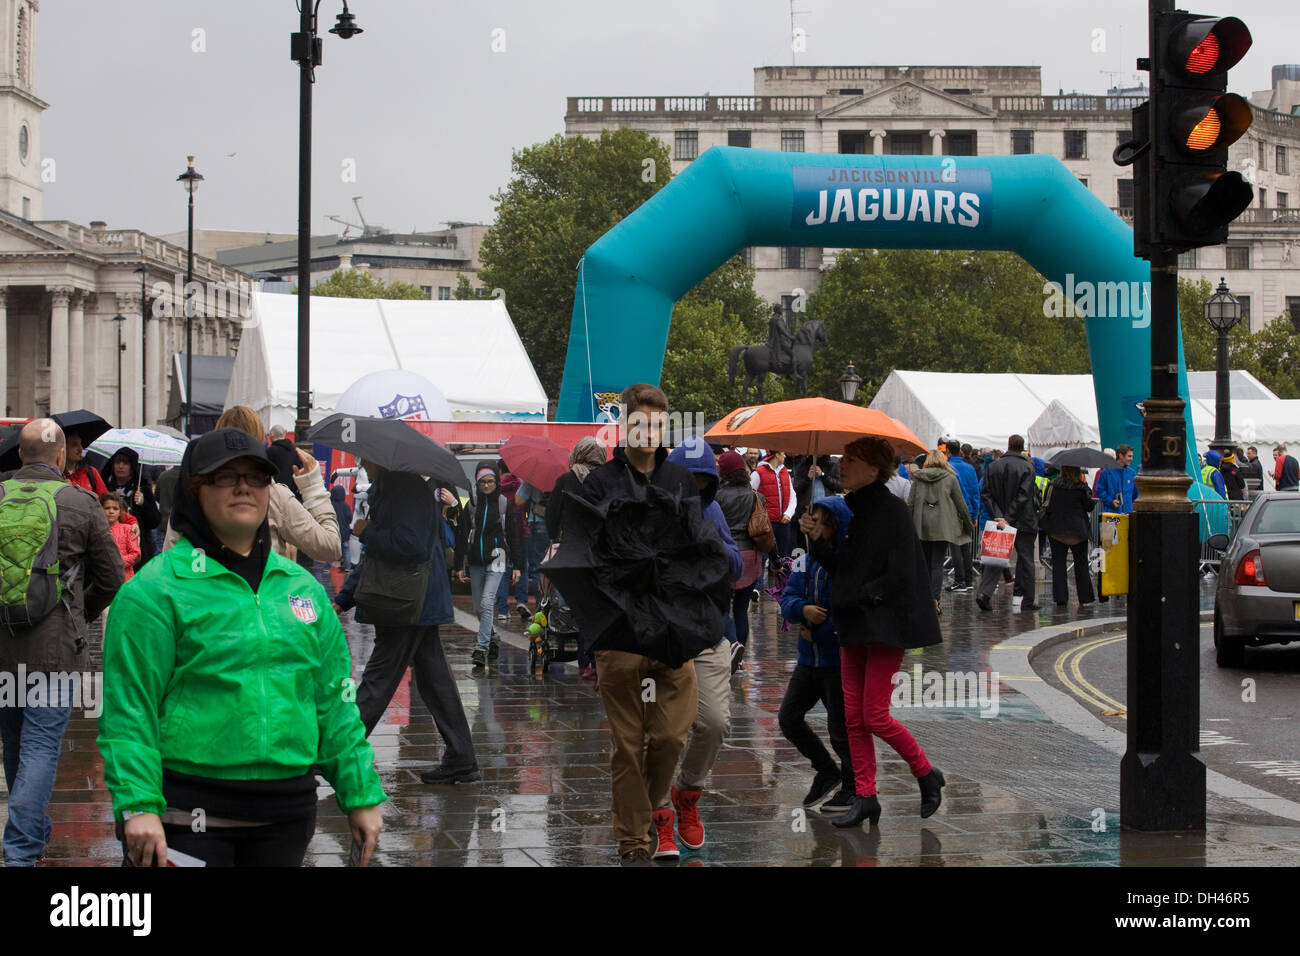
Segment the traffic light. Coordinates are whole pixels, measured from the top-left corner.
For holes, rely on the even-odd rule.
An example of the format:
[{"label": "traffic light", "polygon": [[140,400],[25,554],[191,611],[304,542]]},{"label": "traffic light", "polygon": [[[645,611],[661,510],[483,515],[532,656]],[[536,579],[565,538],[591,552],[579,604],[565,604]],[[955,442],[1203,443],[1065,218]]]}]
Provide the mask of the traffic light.
[{"label": "traffic light", "polygon": [[1252,43],[1246,24],[1234,17],[1215,18],[1180,12],[1161,12],[1154,19],[1150,66],[1152,81],[1150,132],[1151,245],[1183,250],[1226,242],[1229,223],[1251,204],[1254,191],[1238,172],[1228,171],[1228,147],[1245,133],[1252,121],[1251,107],[1242,97],[1227,92],[1227,70],[1240,61]]}]

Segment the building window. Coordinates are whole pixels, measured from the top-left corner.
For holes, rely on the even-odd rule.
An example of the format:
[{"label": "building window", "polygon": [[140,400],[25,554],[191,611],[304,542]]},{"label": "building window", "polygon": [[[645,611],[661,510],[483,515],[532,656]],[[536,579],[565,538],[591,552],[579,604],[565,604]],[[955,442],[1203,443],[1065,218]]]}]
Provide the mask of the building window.
[{"label": "building window", "polygon": [[894,155],[922,155],[922,135],[918,133],[895,133],[890,135],[890,153]]},{"label": "building window", "polygon": [[448,286],[438,286],[437,299],[440,301],[446,301],[452,299],[452,289]]},{"label": "building window", "polygon": [[1276,147],[1275,159],[1276,157],[1275,170],[1278,174],[1288,175],[1288,163],[1286,147],[1280,145]]},{"label": "building window", "polygon": [[1226,268],[1229,270],[1250,270],[1250,246],[1226,246]]},{"label": "building window", "polygon": [[1122,210],[1132,211],[1134,207],[1134,183],[1133,179],[1117,179],[1117,191],[1118,207]]},{"label": "building window", "polygon": [[1296,328],[1300,329],[1300,296],[1287,296],[1285,299],[1287,312],[1292,323]]},{"label": "building window", "polygon": [[22,197],[22,219],[30,221],[31,217],[30,204],[30,197]]},{"label": "building window", "polygon": [[728,146],[741,147],[747,148],[751,147],[751,130],[730,130],[728,133]]},{"label": "building window", "polygon": [[804,249],[801,247],[782,247],[781,256],[781,268],[788,269],[800,269],[804,268]]},{"label": "building window", "polygon": [[1197,249],[1189,249],[1179,254],[1177,264],[1178,269],[1197,269]]},{"label": "building window", "polygon": [[1083,177],[1078,177],[1079,181],[1084,188],[1088,188],[1089,183],[1087,178]]},{"label": "building window", "polygon": [[1289,193],[1280,191],[1276,193],[1276,205],[1278,209],[1284,210],[1289,208]]},{"label": "building window", "polygon": [[945,153],[952,156],[976,156],[975,136],[974,132],[951,132],[947,135]]},{"label": "building window", "polygon": [[1263,209],[1267,207],[1267,198],[1268,192],[1267,188],[1260,186],[1262,187],[1258,187],[1259,199],[1259,208]]},{"label": "building window", "polygon": [[1064,135],[1064,159],[1069,160],[1082,160],[1087,158],[1087,130],[1065,130]]},{"label": "building window", "polygon": [[1236,297],[1240,303],[1241,311],[1241,320],[1248,330],[1250,326],[1251,312],[1250,302],[1251,297],[1248,295],[1237,295]]},{"label": "building window", "polygon": [[1030,154],[1034,152],[1034,130],[1011,130],[1011,150],[1012,154]]},{"label": "building window", "polygon": [[745,247],[739,253],[741,260],[744,265],[752,268],[754,265],[754,247]]},{"label": "building window", "polygon": [[675,146],[674,159],[687,161],[694,160],[698,155],[698,130],[677,130],[675,134]]},{"label": "building window", "polygon": [[420,288],[425,294],[426,298],[432,300],[433,298],[433,290],[432,286],[422,285],[421,284]]},{"label": "building window", "polygon": [[804,152],[804,130],[781,130],[781,150],[787,152]]},{"label": "building window", "polygon": [[1267,144],[1261,140],[1258,143],[1258,161],[1257,165],[1259,170],[1268,170],[1268,151]]}]

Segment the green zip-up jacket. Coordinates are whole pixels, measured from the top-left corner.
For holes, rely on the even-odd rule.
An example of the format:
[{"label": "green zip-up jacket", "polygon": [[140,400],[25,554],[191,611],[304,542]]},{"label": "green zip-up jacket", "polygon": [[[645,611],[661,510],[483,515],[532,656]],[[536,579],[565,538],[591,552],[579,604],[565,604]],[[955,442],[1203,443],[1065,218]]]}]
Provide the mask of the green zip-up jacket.
[{"label": "green zip-up jacket", "polygon": [[149,563],[117,593],[110,610],[103,651],[105,689],[98,741],[117,819],[127,810],[163,813],[162,768],[187,774],[230,780],[273,780],[300,776],[316,765],[332,785],[343,813],[386,800],[355,701],[350,658],[342,628],[323,587],[300,566],[275,553],[270,554],[256,595],[243,579],[181,538],[174,547]]}]

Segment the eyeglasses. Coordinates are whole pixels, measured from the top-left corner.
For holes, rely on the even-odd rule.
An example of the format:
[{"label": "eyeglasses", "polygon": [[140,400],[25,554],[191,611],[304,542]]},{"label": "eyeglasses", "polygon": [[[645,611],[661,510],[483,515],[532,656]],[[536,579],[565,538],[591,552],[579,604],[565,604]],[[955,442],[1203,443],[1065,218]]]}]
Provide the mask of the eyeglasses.
[{"label": "eyeglasses", "polygon": [[222,471],[207,477],[207,483],[217,487],[225,489],[234,488],[242,479],[249,488],[261,489],[266,487],[272,482],[272,477],[265,472],[237,473],[239,472]]},{"label": "eyeglasses", "polygon": [[479,483],[488,484],[496,484],[496,479],[492,477],[484,477],[479,479],[478,478]]}]

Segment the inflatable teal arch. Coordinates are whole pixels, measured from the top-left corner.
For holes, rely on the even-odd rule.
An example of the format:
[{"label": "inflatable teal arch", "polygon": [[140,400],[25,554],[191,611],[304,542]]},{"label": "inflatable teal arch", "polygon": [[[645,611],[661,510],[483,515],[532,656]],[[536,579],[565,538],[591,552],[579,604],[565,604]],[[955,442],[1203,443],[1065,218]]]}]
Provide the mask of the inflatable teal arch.
[{"label": "inflatable teal arch", "polygon": [[[601,397],[638,381],[659,382],[673,303],[744,246],[858,248],[984,249],[1014,251],[1063,291],[1084,315],[1103,445],[1131,444],[1140,458],[1142,422],[1138,404],[1150,394],[1149,266],[1134,256],[1132,230],[1053,157],[1037,155],[986,157],[898,156],[787,153],[736,147],[712,147],[588,249],[580,265],[557,419],[599,421]],[[1188,392],[1180,339],[1179,394],[1186,400]],[[1188,467],[1197,468],[1191,441]],[[1194,435],[1188,412],[1187,435]]]}]

